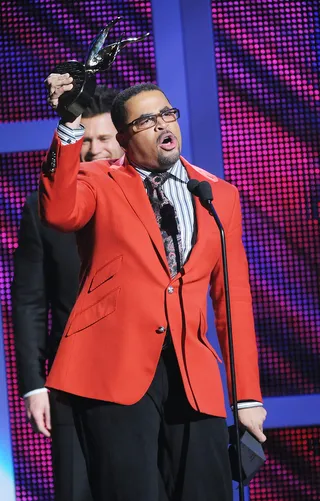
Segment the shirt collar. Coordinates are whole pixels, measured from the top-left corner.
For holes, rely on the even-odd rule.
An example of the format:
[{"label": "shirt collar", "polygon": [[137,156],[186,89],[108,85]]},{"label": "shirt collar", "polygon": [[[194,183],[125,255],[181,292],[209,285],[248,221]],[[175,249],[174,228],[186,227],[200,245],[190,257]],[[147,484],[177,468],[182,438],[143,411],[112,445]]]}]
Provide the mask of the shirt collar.
[{"label": "shirt collar", "polygon": [[[180,159],[178,159],[176,163],[167,171],[170,175],[169,178],[172,178],[178,181],[185,183],[188,181],[188,176],[185,168],[182,163]],[[130,161],[130,163],[139,173],[143,181],[151,174],[151,171],[145,169]]]},{"label": "shirt collar", "polygon": [[125,155],[122,155],[120,158],[116,159],[107,159],[108,163],[111,165],[122,166],[124,163]]}]

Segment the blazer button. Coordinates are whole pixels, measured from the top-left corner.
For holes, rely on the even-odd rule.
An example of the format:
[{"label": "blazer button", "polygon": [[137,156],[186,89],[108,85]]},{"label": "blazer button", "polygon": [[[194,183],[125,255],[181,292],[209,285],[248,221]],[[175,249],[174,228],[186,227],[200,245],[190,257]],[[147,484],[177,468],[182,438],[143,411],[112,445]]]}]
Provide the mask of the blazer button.
[{"label": "blazer button", "polygon": [[156,333],[161,334],[165,332],[166,332],[166,328],[163,326],[161,326],[156,329]]},{"label": "blazer button", "polygon": [[169,286],[168,289],[168,293],[171,294],[174,292],[174,288],[171,286]]}]

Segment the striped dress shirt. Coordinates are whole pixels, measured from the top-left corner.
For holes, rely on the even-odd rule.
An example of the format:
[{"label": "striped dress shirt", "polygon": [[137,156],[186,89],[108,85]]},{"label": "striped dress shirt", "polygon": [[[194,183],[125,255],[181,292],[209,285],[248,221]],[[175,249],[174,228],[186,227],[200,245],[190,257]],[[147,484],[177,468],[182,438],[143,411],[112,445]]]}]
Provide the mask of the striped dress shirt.
[{"label": "striped dress shirt", "polygon": [[[187,172],[180,159],[167,171],[170,175],[163,185],[163,190],[165,195],[174,207],[179,221],[183,254],[183,264],[186,262],[189,256],[196,239],[196,233],[195,214],[192,196],[187,188],[188,176]],[[141,168],[133,164],[133,165],[139,173],[143,181],[151,174],[151,172]]]}]

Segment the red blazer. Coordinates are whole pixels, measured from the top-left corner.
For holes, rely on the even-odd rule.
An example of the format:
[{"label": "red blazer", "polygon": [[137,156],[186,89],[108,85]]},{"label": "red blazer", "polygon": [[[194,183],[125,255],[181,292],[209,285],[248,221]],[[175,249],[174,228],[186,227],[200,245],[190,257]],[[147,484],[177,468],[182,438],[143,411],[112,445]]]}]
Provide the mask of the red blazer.
[{"label": "red blazer", "polygon": [[[209,285],[216,319],[216,327],[228,375],[229,370],[225,307],[219,233],[213,220],[196,198],[197,241],[181,273],[171,280],[160,231],[139,173],[127,163],[122,166],[110,166],[105,160],[80,164],[79,157],[82,141],[63,147],[56,135],[43,166],[40,183],[40,213],[49,225],[64,231],[78,231],[78,241],[82,264],[79,296],[70,316],[46,386],[86,397],[125,404],[133,404],[143,397],[152,381],[160,355],[165,334],[158,328],[169,324],[187,397],[192,407],[210,415],[225,416],[224,400],[217,355],[206,338],[207,327],[206,318],[207,294]],[[241,238],[241,217],[238,190],[231,185],[181,159],[190,178],[209,181],[212,187],[215,206],[226,232],[237,381],[238,385],[238,400],[252,399],[261,401],[257,356],[247,262]]]}]

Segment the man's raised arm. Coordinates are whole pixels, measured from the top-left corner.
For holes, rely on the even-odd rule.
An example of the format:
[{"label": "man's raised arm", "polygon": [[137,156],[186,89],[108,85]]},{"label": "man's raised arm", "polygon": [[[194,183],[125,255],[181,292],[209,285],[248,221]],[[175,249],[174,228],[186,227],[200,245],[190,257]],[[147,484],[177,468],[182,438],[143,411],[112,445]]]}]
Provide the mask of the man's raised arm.
[{"label": "man's raised arm", "polygon": [[[63,231],[75,231],[85,226],[94,214],[96,204],[95,191],[90,182],[89,176],[85,175],[78,176],[80,165],[80,153],[84,128],[80,125],[81,115],[72,122],[60,123],[56,131],[50,148],[42,165],[39,188],[40,218],[52,226]],[[57,107],[59,98],[63,93],[72,89],[72,77],[67,75],[50,74],[46,81],[49,96],[48,101],[53,108]]]}]

